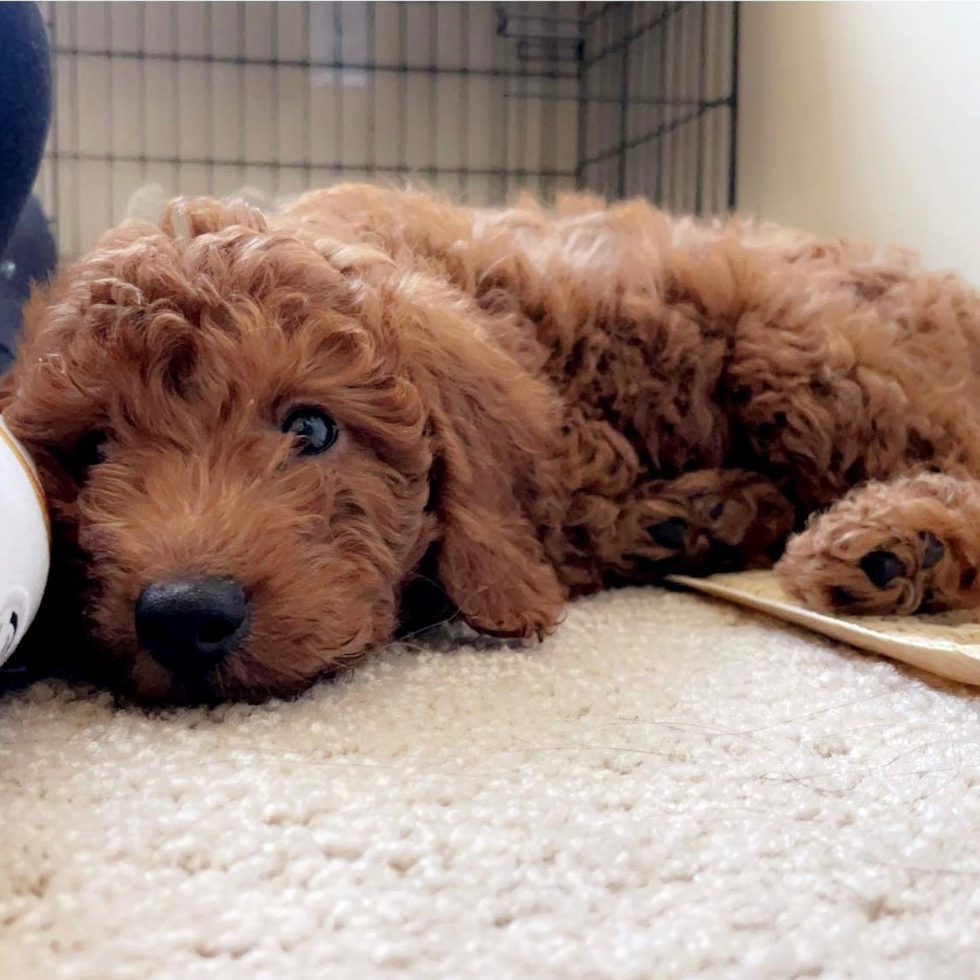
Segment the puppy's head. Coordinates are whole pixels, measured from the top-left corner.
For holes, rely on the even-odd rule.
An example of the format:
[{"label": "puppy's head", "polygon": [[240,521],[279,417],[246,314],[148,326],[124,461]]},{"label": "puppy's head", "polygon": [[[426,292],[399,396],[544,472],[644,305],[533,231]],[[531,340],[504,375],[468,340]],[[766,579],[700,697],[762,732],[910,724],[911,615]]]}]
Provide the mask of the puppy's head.
[{"label": "puppy's head", "polygon": [[[100,663],[136,694],[153,699],[248,697],[293,693],[394,635],[420,564],[464,619],[480,631],[524,637],[552,626],[562,599],[554,573],[543,558],[532,510],[547,493],[548,447],[556,410],[549,393],[481,332],[478,312],[433,279],[400,271],[377,251],[270,230],[261,214],[242,206],[192,199],[171,204],[159,226],[125,225],[109,235],[44,296],[31,301],[20,356],[0,395],[6,422],[35,455],[49,497],[55,531],[53,594],[41,616],[64,618],[74,609]],[[65,647],[78,650],[80,631],[62,631]],[[425,622],[427,610],[411,609],[412,620]]]}]

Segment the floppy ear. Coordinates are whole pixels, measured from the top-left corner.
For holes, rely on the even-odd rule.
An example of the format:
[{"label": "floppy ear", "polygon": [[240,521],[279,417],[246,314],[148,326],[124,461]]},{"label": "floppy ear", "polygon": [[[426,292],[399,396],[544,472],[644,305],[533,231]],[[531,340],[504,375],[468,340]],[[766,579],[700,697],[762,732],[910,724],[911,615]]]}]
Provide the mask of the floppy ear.
[{"label": "floppy ear", "polygon": [[547,386],[536,379],[484,332],[484,314],[436,283],[411,280],[410,323],[395,324],[408,342],[412,373],[426,403],[434,457],[430,504],[441,527],[434,564],[440,583],[469,626],[493,635],[525,637],[549,631],[556,623],[563,604],[563,591],[541,545],[541,537],[554,522],[547,514],[554,507],[556,485],[551,474],[552,443],[559,425],[559,404]]}]

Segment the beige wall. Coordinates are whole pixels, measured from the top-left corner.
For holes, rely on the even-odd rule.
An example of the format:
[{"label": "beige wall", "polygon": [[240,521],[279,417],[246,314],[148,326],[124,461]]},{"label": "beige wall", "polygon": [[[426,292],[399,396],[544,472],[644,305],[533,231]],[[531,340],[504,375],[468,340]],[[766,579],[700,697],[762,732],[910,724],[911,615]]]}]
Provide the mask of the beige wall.
[{"label": "beige wall", "polygon": [[864,237],[912,245],[934,266],[953,266],[980,285],[980,4],[933,2],[893,3],[780,3],[741,4],[742,39],[740,100],[739,205],[743,212],[829,234]]}]

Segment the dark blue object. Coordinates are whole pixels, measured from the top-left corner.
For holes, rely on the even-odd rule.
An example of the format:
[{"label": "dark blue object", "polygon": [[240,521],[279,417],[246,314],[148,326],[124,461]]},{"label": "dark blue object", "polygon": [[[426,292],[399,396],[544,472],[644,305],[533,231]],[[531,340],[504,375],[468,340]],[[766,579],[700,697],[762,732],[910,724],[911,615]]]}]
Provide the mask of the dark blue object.
[{"label": "dark blue object", "polygon": [[30,192],[38,171],[49,126],[51,106],[51,74],[48,42],[41,14],[36,4],[29,2],[0,3],[0,251],[4,248]]},{"label": "dark blue object", "polygon": [[20,326],[20,308],[29,291],[29,281],[46,279],[55,268],[56,254],[49,228],[37,200],[29,198],[39,167],[49,127],[51,108],[51,71],[48,41],[40,11],[34,2],[0,3],[0,374],[8,364],[14,337]]},{"label": "dark blue object", "polygon": [[5,370],[13,356],[14,341],[21,322],[21,307],[29,296],[31,282],[45,282],[57,264],[56,246],[46,218],[37,199],[33,196],[28,198],[5,249],[0,255],[0,375]]}]

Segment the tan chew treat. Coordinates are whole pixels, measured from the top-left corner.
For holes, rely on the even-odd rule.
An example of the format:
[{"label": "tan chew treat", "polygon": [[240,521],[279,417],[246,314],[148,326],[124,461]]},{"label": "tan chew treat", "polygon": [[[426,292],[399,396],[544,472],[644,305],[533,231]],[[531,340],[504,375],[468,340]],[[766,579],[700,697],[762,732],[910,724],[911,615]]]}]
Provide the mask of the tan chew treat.
[{"label": "tan chew treat", "polygon": [[948,679],[972,685],[980,685],[980,610],[962,610],[931,615],[903,616],[852,616],[832,615],[810,609],[787,596],[770,570],[758,570],[697,578],[671,575],[670,581],[688,588],[757,610],[861,649],[886,656]]}]

